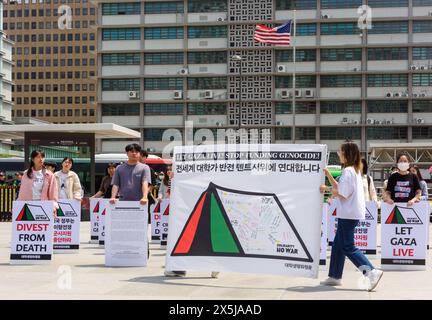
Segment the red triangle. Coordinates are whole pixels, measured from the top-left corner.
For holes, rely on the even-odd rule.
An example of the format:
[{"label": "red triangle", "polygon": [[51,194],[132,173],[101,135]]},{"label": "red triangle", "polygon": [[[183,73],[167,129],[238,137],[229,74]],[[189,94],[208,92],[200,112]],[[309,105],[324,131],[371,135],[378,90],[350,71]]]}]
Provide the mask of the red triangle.
[{"label": "red triangle", "polygon": [[25,213],[25,207],[24,205],[20,212],[16,220],[17,221],[22,221],[23,217]]},{"label": "red triangle", "polygon": [[175,249],[174,253],[178,254],[187,253],[189,252],[191,246],[195,236],[200,218],[202,213],[203,206],[208,192],[205,192],[199,201],[197,206],[195,210],[191,216],[185,229]]},{"label": "red triangle", "polygon": [[158,202],[155,207],[154,212],[155,213],[160,213],[160,203]]},{"label": "red triangle", "polygon": [[337,214],[337,209],[334,209],[333,214],[332,212],[332,216],[336,216]]},{"label": "red triangle", "polygon": [[102,213],[103,217],[106,213],[106,209],[104,209]]},{"label": "red triangle", "polygon": [[163,215],[169,215],[169,205],[168,205],[165,210]]},{"label": "red triangle", "polygon": [[99,211],[99,200],[96,204],[96,205],[93,210],[93,213],[98,213]]}]

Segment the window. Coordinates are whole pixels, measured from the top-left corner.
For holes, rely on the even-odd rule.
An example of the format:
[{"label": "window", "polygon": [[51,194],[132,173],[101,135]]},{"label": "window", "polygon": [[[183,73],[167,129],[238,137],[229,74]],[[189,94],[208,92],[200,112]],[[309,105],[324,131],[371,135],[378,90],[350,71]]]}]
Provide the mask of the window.
[{"label": "window", "polygon": [[202,27],[189,27],[188,32],[188,38],[192,39],[199,38],[226,38],[227,36],[227,27],[225,26],[206,26]]},{"label": "window", "polygon": [[[315,114],[316,112],[316,103],[314,102],[296,102],[296,113],[301,114]],[[291,114],[292,112],[292,102],[277,102],[275,105],[275,110],[276,114]]]},{"label": "window", "polygon": [[189,52],[188,55],[188,63],[191,64],[198,64],[227,63],[227,53],[224,51],[212,51],[210,52]]},{"label": "window", "polygon": [[432,59],[432,47],[414,47],[413,50],[413,60],[425,60]]},{"label": "window", "polygon": [[401,87],[408,86],[408,76],[405,74],[378,74],[376,75],[368,75],[367,78],[368,83],[368,87]]},{"label": "window", "polygon": [[360,128],[338,127],[321,127],[320,132],[320,139],[325,140],[335,140],[356,139],[361,139],[361,130]]},{"label": "window", "polygon": [[190,115],[225,115],[227,111],[226,106],[225,104],[217,103],[189,103],[187,107],[187,113]]},{"label": "window", "polygon": [[275,128],[275,139],[278,140],[291,140],[292,138],[291,132],[291,128],[289,127],[285,127],[283,128]]},{"label": "window", "polygon": [[369,48],[368,51],[368,60],[404,60],[408,59],[408,48]]},{"label": "window", "polygon": [[412,129],[412,133],[413,139],[431,139],[432,137],[432,127],[428,126],[429,127],[413,127]]},{"label": "window", "polygon": [[416,33],[432,33],[432,24],[430,20],[424,20],[422,21],[413,21],[413,32]]},{"label": "window", "polygon": [[102,91],[138,91],[140,90],[140,80],[138,79],[103,79],[102,82]]},{"label": "window", "polygon": [[183,53],[181,52],[168,52],[166,53],[145,53],[144,58],[146,66],[147,65],[153,65],[172,64],[183,64],[184,62]]},{"label": "window", "polygon": [[371,101],[367,101],[367,112],[370,113],[407,113],[408,111],[408,102],[406,101],[397,101],[377,100],[369,100]]},{"label": "window", "polygon": [[139,116],[139,104],[102,104],[102,116]]},{"label": "window", "polygon": [[385,140],[394,139],[398,140],[407,139],[407,131],[408,131],[406,127],[379,127],[377,128],[367,128],[366,133],[367,131],[367,139],[376,140]]},{"label": "window", "polygon": [[296,132],[296,139],[301,140],[316,140],[315,127],[297,127],[295,128]]},{"label": "window", "polygon": [[141,13],[141,5],[138,1],[133,3],[103,3],[102,6],[102,15],[140,15]]},{"label": "window", "polygon": [[360,33],[358,28],[357,23],[350,23],[344,22],[342,23],[327,23],[321,24],[321,35],[347,35],[356,34]]},{"label": "window", "polygon": [[205,89],[226,89],[227,87],[227,79],[224,77],[213,77],[215,78],[206,77],[200,78],[202,77],[198,78],[188,78],[188,89],[190,90]]},{"label": "window", "polygon": [[372,25],[372,29],[369,29],[368,32],[370,34],[393,34],[404,33],[408,33],[408,22],[406,21],[388,21],[384,22],[373,22]]},{"label": "window", "polygon": [[147,141],[161,141],[162,139],[163,133],[164,133],[166,129],[157,128],[154,128],[150,129],[144,129],[144,140]]},{"label": "window", "polygon": [[432,86],[432,74],[414,74],[413,77],[413,86],[422,86],[420,87]]},{"label": "window", "polygon": [[314,23],[309,23],[307,24],[298,24],[296,27],[296,35],[299,36],[311,36],[316,35],[316,24]]},{"label": "window", "polygon": [[183,79],[181,78],[146,78],[144,81],[144,89],[147,90],[182,90],[183,88]]},{"label": "window", "polygon": [[361,48],[344,48],[342,49],[321,49],[321,60],[324,61],[352,61],[361,60],[362,58],[362,53]]},{"label": "window", "polygon": [[103,29],[102,34],[102,40],[106,41],[109,40],[140,40],[141,38],[141,32],[139,28],[124,28],[116,29],[112,28],[114,29]]},{"label": "window", "polygon": [[213,12],[225,12],[228,10],[227,7],[227,0],[189,0],[188,3],[188,12],[192,13]]},{"label": "window", "polygon": [[184,29],[181,27],[166,27],[162,28],[156,27],[158,28],[145,28],[144,33],[144,39],[147,40],[173,39],[183,39],[184,37]]},{"label": "window", "polygon": [[412,103],[413,112],[418,112],[423,113],[425,112],[432,113],[432,100],[414,100]]},{"label": "window", "polygon": [[361,83],[362,79],[360,75],[324,75],[326,76],[321,76],[321,87],[325,88],[328,87],[361,87]]},{"label": "window", "polygon": [[322,101],[321,104],[320,110],[322,114],[343,113],[361,113],[361,101]]},{"label": "window", "polygon": [[413,0],[413,6],[432,6],[432,0]]},{"label": "window", "polygon": [[182,115],[183,113],[183,104],[172,104],[166,103],[164,104],[145,104],[144,107],[144,114],[157,115]]},{"label": "window", "polygon": [[[296,87],[299,88],[315,88],[316,86],[316,76],[313,76],[306,75],[302,76],[296,76]],[[292,80],[292,76],[278,76],[275,78],[276,88],[291,88],[293,87]]]},{"label": "window", "polygon": [[331,9],[350,8],[357,8],[362,5],[362,0],[321,0],[321,8],[324,9]]},{"label": "window", "polygon": [[291,10],[296,9],[298,10],[315,9],[317,8],[317,0],[277,0],[276,3],[276,10]]},{"label": "window", "polygon": [[373,7],[371,8],[390,7],[408,7],[408,0],[396,0],[392,1],[384,0],[368,0],[368,6]]},{"label": "window", "polygon": [[[316,50],[314,49],[297,49],[296,52],[296,62],[316,61]],[[280,50],[276,51],[276,62],[293,62],[293,50]]]},{"label": "window", "polygon": [[103,54],[102,57],[102,65],[139,65],[140,63],[140,54],[138,53],[126,53],[122,54]]},{"label": "window", "polygon": [[181,1],[177,1],[175,2],[146,2],[145,5],[144,10],[145,14],[158,14],[177,13],[184,13],[184,9],[183,2]]}]

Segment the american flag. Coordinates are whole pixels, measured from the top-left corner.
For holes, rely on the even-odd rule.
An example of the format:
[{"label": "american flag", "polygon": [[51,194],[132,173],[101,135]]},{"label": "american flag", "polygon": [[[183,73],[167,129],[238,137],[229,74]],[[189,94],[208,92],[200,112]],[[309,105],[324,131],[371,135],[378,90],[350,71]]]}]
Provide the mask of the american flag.
[{"label": "american flag", "polygon": [[275,28],[270,28],[260,24],[256,25],[255,33],[254,36],[254,40],[261,43],[267,43],[277,45],[290,45],[292,20],[287,22],[287,23]]}]

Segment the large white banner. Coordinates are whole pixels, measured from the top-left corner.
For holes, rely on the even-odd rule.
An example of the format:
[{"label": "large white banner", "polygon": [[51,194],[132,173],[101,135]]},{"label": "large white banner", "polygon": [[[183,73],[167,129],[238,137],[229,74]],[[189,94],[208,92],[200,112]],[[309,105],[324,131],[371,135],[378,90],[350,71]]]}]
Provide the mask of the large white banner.
[{"label": "large white banner", "polygon": [[90,233],[90,242],[93,243],[99,243],[99,203],[100,199],[96,198],[91,198],[90,201],[90,224],[91,228]]},{"label": "large white banner", "polygon": [[381,208],[381,225],[382,229],[381,240],[381,264],[383,269],[418,270],[426,270],[427,245],[430,208],[428,201],[422,201],[410,207],[405,203],[397,203],[393,205],[382,203]]},{"label": "large white banner", "polygon": [[324,181],[323,169],[325,165],[326,153],[326,146],[322,145],[209,145],[176,147],[174,151],[174,176],[170,201],[171,216],[170,214],[166,266],[166,270],[229,271],[252,273],[260,273],[307,277],[317,277],[320,257],[321,216],[316,213],[322,210],[323,195],[319,191],[319,187]]},{"label": "large white banner", "polygon": [[98,214],[99,218],[98,229],[98,241],[100,246],[103,246],[105,242],[105,223],[107,210],[107,206],[109,206],[109,199],[100,199],[99,202],[99,209]]},{"label": "large white banner", "polygon": [[54,246],[54,253],[71,253],[75,252],[79,249],[80,239],[81,204],[81,201],[75,200],[62,199],[58,201],[59,207],[57,211],[57,216],[54,220],[54,236],[53,240]]},{"label": "large white banner", "polygon": [[13,214],[11,247],[10,264],[39,264],[48,263],[52,260],[53,248],[53,201],[13,201]]},{"label": "large white banner", "polygon": [[114,205],[108,205],[105,217],[105,266],[147,266],[148,244],[147,232],[148,230],[148,211],[147,206],[143,206],[137,201],[119,201]]},{"label": "large white banner", "polygon": [[324,203],[323,205],[322,212],[321,235],[321,239],[320,256],[320,265],[326,265],[327,253],[327,248],[328,244],[327,239],[327,233],[328,213],[328,208],[329,204],[328,203]]}]

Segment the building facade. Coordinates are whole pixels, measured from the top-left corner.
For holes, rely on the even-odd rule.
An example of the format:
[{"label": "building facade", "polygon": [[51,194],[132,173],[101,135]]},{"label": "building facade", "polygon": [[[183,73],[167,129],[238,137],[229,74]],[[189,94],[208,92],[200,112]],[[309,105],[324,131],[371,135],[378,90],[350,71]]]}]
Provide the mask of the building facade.
[{"label": "building facade", "polygon": [[4,29],[15,43],[13,50],[14,61],[13,78],[15,83],[13,95],[14,107],[12,116],[17,118],[24,117],[31,117],[54,123],[91,123],[96,121],[96,57],[95,53],[96,39],[96,7],[88,0],[5,0],[2,25]]},{"label": "building facade", "polygon": [[[159,154],[176,134],[185,140],[185,121],[193,121],[195,142],[202,143],[203,137],[222,129],[237,129],[241,120],[241,128],[261,128],[274,144],[293,142],[293,131],[296,143],[326,143],[331,151],[337,151],[339,144],[347,138],[354,139],[365,153],[372,142],[405,142],[428,141],[432,136],[432,0],[212,0],[158,1],[110,1],[98,0],[98,121],[118,123],[140,131],[143,137],[141,143],[149,150]],[[292,18],[296,8],[296,64],[293,63],[293,48],[254,43],[253,37],[256,23],[277,26]],[[98,145],[101,152],[121,151],[124,145],[123,141],[107,140]],[[296,71],[296,90],[292,91],[294,67]],[[359,7],[366,5],[365,14],[359,13]],[[237,54],[241,57],[240,62],[232,58]],[[293,94],[295,94],[295,112],[293,112]]]},{"label": "building facade", "polygon": [[[7,125],[12,124],[12,110],[13,106],[12,97],[12,90],[13,86],[12,77],[12,68],[13,64],[12,59],[12,50],[13,42],[6,36],[8,35],[1,29],[0,46],[0,77],[1,81],[0,90],[0,125]],[[0,141],[0,154],[5,155],[9,155],[12,153],[11,148],[12,143],[8,140]],[[0,18],[1,20],[4,5],[2,1],[0,1]]]}]

